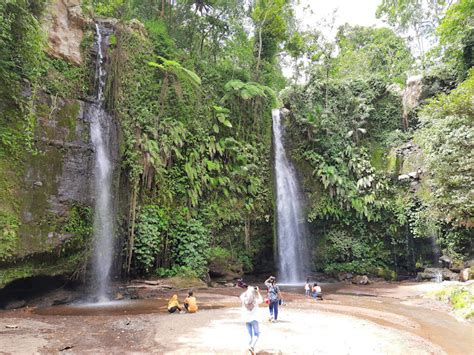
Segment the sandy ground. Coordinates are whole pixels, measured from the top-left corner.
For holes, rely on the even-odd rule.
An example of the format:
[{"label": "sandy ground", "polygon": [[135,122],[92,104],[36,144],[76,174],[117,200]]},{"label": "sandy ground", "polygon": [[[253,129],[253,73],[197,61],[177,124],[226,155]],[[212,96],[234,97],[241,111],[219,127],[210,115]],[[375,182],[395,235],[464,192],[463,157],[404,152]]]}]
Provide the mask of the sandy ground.
[{"label": "sandy ground", "polygon": [[[257,345],[258,354],[470,354],[474,354],[474,327],[472,323],[460,322],[449,315],[441,305],[426,301],[419,295],[433,284],[411,285],[396,284],[392,285],[373,285],[366,287],[348,285],[328,293],[325,301],[317,301],[288,293],[286,297],[288,305],[280,308],[280,322],[270,324],[266,319],[268,309],[261,307],[261,336]],[[237,296],[242,291],[237,289],[216,290],[201,290],[196,292],[203,308],[222,307],[217,309],[204,309],[195,314],[168,314],[158,311],[159,307],[148,302],[146,307],[154,307],[155,313],[111,315],[52,315],[36,314],[27,309],[0,313],[0,354],[32,354],[36,353],[87,354],[157,353],[162,354],[245,354],[249,336],[241,319]]]}]

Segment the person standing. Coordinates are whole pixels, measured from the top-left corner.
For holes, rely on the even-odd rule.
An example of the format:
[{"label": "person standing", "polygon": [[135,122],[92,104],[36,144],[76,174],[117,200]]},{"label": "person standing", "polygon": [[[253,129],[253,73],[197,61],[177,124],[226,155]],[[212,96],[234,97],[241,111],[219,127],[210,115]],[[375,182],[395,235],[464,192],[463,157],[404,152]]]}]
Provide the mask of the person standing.
[{"label": "person standing", "polygon": [[270,276],[265,282],[265,287],[266,285],[268,291],[269,307],[270,316],[269,320],[272,322],[277,322],[278,318],[278,307],[281,297],[280,289],[279,288],[277,284],[276,286],[276,277],[272,276]]},{"label": "person standing", "polygon": [[246,325],[247,330],[250,336],[249,346],[249,350],[251,354],[255,354],[255,347],[258,340],[260,334],[259,327],[259,316],[258,305],[262,303],[263,300],[258,287],[248,286],[247,291],[243,293],[240,297],[242,304],[242,318]]},{"label": "person standing", "polygon": [[309,281],[309,277],[306,281],[304,288],[305,290],[305,296],[308,297],[310,296],[311,288]]}]

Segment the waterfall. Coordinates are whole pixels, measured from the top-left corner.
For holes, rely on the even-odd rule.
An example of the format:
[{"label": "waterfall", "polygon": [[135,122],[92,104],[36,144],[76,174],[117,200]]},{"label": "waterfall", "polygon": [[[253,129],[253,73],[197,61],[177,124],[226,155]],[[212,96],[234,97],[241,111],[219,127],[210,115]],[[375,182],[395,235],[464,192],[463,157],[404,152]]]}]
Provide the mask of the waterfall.
[{"label": "waterfall", "polygon": [[107,73],[105,68],[104,43],[107,43],[110,32],[100,24],[95,23],[97,52],[96,73],[97,88],[93,102],[89,105],[88,112],[91,139],[94,151],[93,189],[95,198],[93,233],[93,259],[92,263],[93,275],[93,291],[98,301],[104,301],[108,299],[107,294],[114,249],[114,216],[113,199],[111,194],[113,175],[112,150],[110,142],[113,135],[113,125],[111,117],[105,110],[103,96]]},{"label": "waterfall", "polygon": [[279,277],[280,282],[287,283],[295,283],[303,281],[306,277],[305,273],[309,254],[306,241],[307,235],[307,227],[302,210],[302,205],[303,197],[300,190],[295,170],[291,162],[287,157],[283,143],[284,126],[282,124],[279,109],[272,110],[274,142],[275,166],[276,195],[277,217],[277,253]]}]

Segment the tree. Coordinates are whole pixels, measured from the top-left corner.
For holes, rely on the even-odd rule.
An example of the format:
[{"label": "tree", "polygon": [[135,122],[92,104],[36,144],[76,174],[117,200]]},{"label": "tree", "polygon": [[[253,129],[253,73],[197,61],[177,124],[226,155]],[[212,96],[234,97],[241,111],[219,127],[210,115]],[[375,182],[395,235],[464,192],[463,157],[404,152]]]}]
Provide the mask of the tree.
[{"label": "tree", "polygon": [[170,85],[174,90],[178,97],[182,98],[182,84],[188,84],[196,89],[201,85],[201,80],[197,74],[190,70],[185,68],[179,63],[175,61],[168,60],[160,56],[158,56],[162,63],[148,62],[150,66],[157,68],[163,73],[163,78],[161,91],[160,96],[160,102],[162,105],[166,98]]},{"label": "tree", "polygon": [[392,30],[385,28],[371,28],[359,26],[351,26],[347,24],[339,27],[336,37],[336,41],[339,48],[339,53],[337,58],[336,73],[337,77],[355,77],[364,78],[372,76],[377,76],[383,78],[388,82],[395,81],[403,85],[406,80],[406,73],[410,68],[413,63],[413,58],[411,53],[404,40],[395,34]]},{"label": "tree", "polygon": [[474,94],[474,70],[471,70],[467,80],[449,94],[441,94],[424,107],[420,115],[421,127],[416,133],[415,138],[421,145],[426,156],[427,168],[430,174],[430,182],[431,192],[426,201],[433,217],[460,225],[472,225],[472,217],[474,210],[472,191],[474,180],[472,173],[472,167],[474,163],[472,152],[474,148],[473,144],[474,128],[473,122],[474,112],[472,101]]},{"label": "tree", "polygon": [[292,14],[288,0],[258,0],[252,12],[252,18],[255,26],[256,38],[255,42],[256,46],[256,55],[257,59],[256,68],[256,73],[258,77],[262,59],[264,60],[272,62],[278,50],[280,43],[284,41],[287,37],[287,20]]},{"label": "tree", "polygon": [[425,41],[433,43],[435,40],[435,30],[439,23],[445,10],[451,5],[452,1],[448,0],[382,0],[376,11],[377,18],[381,18],[400,32],[409,36],[414,35],[419,55],[424,67],[425,53]]},{"label": "tree", "polygon": [[474,56],[473,52],[474,44],[474,2],[470,0],[460,0],[449,8],[445,16],[436,31],[440,38],[440,42],[443,47],[445,52],[444,59],[445,62],[452,62],[459,72],[460,79],[464,79],[469,69],[474,66]]}]

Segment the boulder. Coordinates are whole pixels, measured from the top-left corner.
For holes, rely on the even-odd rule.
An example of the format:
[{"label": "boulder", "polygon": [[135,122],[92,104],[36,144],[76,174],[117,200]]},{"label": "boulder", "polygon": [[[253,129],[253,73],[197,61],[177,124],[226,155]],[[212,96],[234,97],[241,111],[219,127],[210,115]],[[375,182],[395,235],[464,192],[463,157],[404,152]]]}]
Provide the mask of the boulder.
[{"label": "boulder", "polygon": [[450,257],[446,255],[442,255],[439,259],[439,261],[443,267],[450,268],[453,262],[453,261]]},{"label": "boulder", "polygon": [[443,280],[442,269],[440,268],[425,268],[423,272],[418,272],[417,275],[416,280],[419,281],[427,281],[425,280],[431,281],[435,281],[440,282]]},{"label": "boulder", "polygon": [[457,281],[459,280],[459,276],[458,274],[453,272],[446,268],[425,268],[423,272],[419,272],[417,275],[417,281],[425,281],[423,280],[435,281],[440,282],[444,280],[451,281]]},{"label": "boulder", "polygon": [[365,285],[370,283],[370,282],[369,278],[365,275],[358,275],[352,278],[352,283],[354,284],[361,285]]},{"label": "boulder", "polygon": [[55,0],[50,2],[43,23],[43,28],[47,36],[47,40],[48,46],[47,50],[48,54],[56,58],[60,58],[68,61],[79,66],[84,62],[81,53],[81,44],[83,36],[83,27],[86,21],[82,13],[81,4],[81,0]]},{"label": "boulder", "polygon": [[26,306],[26,301],[24,300],[15,300],[7,303],[4,308],[7,310],[9,310],[21,308]]},{"label": "boulder", "polygon": [[442,276],[443,280],[452,281],[458,281],[459,279],[459,274],[451,271],[451,270],[445,268],[445,269],[442,270]]},{"label": "boulder", "polygon": [[464,282],[469,281],[471,277],[471,272],[470,268],[466,268],[462,270],[461,270],[459,274],[459,281]]}]

